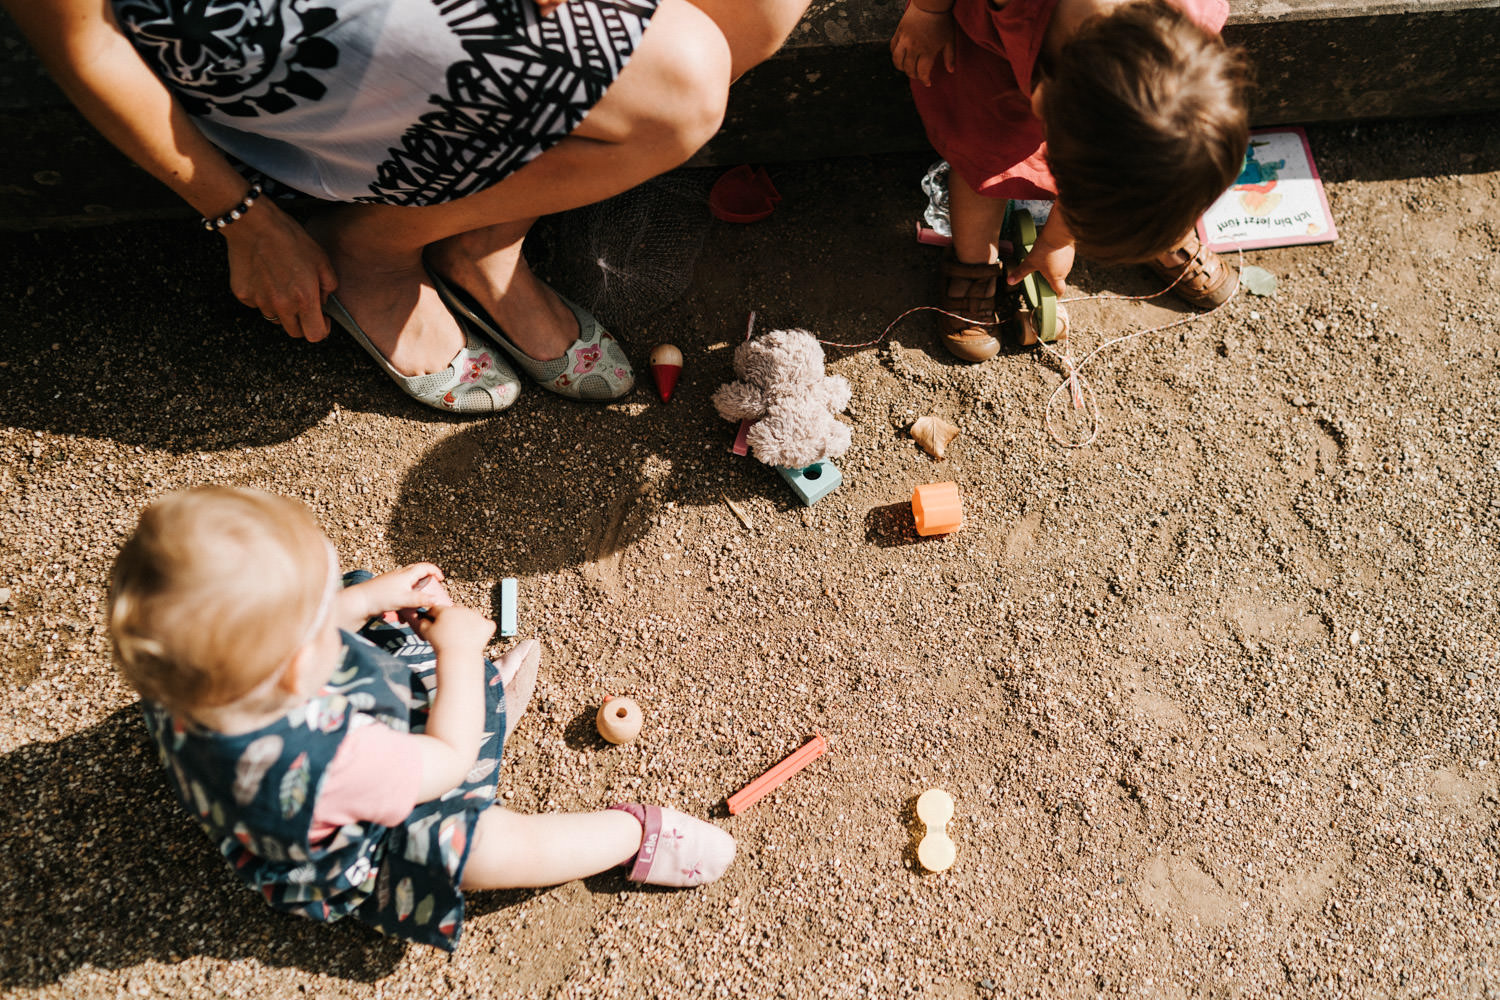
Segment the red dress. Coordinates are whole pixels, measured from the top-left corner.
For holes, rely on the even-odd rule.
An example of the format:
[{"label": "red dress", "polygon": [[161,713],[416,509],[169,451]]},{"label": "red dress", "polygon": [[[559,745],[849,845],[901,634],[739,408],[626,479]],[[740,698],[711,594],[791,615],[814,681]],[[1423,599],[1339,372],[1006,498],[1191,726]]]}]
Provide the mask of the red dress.
[{"label": "red dress", "polygon": [[[997,10],[986,0],[956,0],[952,11],[955,19],[955,70],[950,74],[939,59],[931,74],[932,86],[912,80],[913,97],[932,146],[976,193],[992,198],[1055,199],[1055,183],[1046,162],[1042,123],[1032,113],[1030,97],[1035,84],[1034,71],[1057,0],[1012,0]],[[1228,0],[1174,0],[1179,7],[1204,29],[1217,33],[1228,19]]]}]

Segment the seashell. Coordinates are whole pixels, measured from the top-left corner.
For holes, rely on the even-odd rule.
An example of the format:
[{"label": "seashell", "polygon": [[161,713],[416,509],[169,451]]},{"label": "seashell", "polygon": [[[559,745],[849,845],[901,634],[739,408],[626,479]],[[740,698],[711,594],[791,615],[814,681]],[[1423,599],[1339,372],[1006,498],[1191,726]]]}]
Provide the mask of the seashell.
[{"label": "seashell", "polygon": [[924,451],[934,458],[941,459],[945,457],[947,445],[960,434],[959,428],[940,417],[929,415],[918,419],[910,426],[909,433]]}]

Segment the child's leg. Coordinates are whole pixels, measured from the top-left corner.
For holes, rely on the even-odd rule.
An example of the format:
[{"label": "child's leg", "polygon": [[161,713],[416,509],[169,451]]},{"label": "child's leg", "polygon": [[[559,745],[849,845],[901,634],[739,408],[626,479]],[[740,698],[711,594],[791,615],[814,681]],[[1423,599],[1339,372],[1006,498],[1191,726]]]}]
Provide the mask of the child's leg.
[{"label": "child's leg", "polygon": [[1007,203],[1006,199],[986,198],[973,191],[954,170],[949,171],[949,208],[953,239],[951,254],[941,264],[943,285],[939,305],[945,312],[939,317],[945,345],[957,358],[972,362],[984,361],[998,353],[1001,345],[996,333],[999,319],[996,313],[996,301],[1002,278],[1002,268],[998,261],[998,241]]},{"label": "child's leg", "polygon": [[998,261],[998,243],[1007,205],[1007,199],[985,197],[972,190],[956,171],[949,170],[949,203],[954,255],[961,263],[990,264]]},{"label": "child's leg", "polygon": [[521,815],[493,807],[480,817],[463,880],[464,889],[543,887],[598,873],[631,861],[627,877],[632,881],[679,887],[697,886],[717,879],[733,860],[736,846],[733,838],[719,827],[671,809],[632,803],[593,813]]},{"label": "child's leg", "polygon": [[628,813],[616,810],[582,813],[523,815],[493,806],[480,817],[463,878],[464,889],[492,889],[552,886],[598,873],[622,864],[634,856],[641,846],[642,824]]}]

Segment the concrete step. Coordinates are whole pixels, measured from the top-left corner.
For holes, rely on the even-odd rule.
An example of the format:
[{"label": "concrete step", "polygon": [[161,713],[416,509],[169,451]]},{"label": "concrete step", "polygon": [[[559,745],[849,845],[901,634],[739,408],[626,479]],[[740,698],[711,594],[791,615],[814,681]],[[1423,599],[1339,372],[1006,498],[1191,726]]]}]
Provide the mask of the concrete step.
[{"label": "concrete step", "polygon": [[[1259,125],[1466,113],[1500,108],[1500,0],[1231,0],[1231,17],[1224,37],[1248,50],[1258,74],[1253,116]],[[697,165],[782,161],[918,149],[926,144],[903,77],[891,67],[887,45],[905,0],[815,0],[783,51],[735,85],[723,130],[693,161]],[[0,135],[9,149],[0,162],[0,229],[18,230],[192,214],[165,189],[128,163],[88,126],[53,86],[8,19],[0,13]]]}]

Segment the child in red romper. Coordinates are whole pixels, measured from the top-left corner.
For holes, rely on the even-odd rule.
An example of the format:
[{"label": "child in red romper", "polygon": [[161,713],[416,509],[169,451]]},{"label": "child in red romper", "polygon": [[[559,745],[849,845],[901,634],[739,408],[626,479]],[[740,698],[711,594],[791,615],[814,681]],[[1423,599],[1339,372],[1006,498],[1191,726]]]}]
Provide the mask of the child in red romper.
[{"label": "child in red romper", "polygon": [[943,265],[942,308],[985,324],[943,318],[944,344],[963,360],[983,361],[999,351],[993,321],[1002,268],[996,244],[1008,199],[1055,199],[1056,203],[1034,249],[1008,278],[1013,285],[1035,270],[1062,293],[1076,249],[1101,262],[1144,261],[1175,284],[1174,291],[1201,309],[1222,303],[1237,287],[1235,271],[1197,242],[1192,225],[1237,176],[1248,144],[1247,75],[1242,54],[1226,47],[1217,34],[1228,16],[1225,0],[911,0],[890,44],[894,62],[908,77],[930,141],[951,166],[949,182],[953,248]]}]

